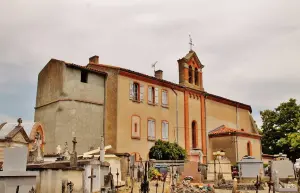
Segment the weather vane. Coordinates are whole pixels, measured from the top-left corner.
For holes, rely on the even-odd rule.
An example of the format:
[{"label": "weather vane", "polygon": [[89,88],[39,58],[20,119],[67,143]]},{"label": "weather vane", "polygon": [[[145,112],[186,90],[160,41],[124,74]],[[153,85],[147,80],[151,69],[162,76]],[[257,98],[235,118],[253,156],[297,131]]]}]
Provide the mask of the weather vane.
[{"label": "weather vane", "polygon": [[158,61],[156,61],[156,62],[152,64],[152,67],[154,70],[155,73],[155,68]]},{"label": "weather vane", "polygon": [[189,39],[190,39],[189,43],[190,47],[190,50],[191,52],[194,45],[192,41],[192,38],[190,33],[189,35]]}]

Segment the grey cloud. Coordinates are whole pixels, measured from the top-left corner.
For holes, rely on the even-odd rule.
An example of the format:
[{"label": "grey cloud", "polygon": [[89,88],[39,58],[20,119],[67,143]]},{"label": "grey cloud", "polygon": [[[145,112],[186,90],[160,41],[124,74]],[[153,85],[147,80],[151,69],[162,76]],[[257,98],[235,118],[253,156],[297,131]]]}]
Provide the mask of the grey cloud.
[{"label": "grey cloud", "polygon": [[[204,86],[207,91],[252,105],[254,117],[259,121],[259,110],[266,108],[271,108],[290,97],[299,98],[299,91],[296,90],[300,71],[299,65],[300,35],[299,31],[300,25],[299,14],[300,1],[253,1],[249,2],[237,1],[224,1],[216,3],[191,0],[186,1],[134,0],[127,1],[119,0],[101,1],[91,0],[83,1],[79,0],[67,1],[46,1],[1,1],[0,22],[1,29],[0,38],[0,88],[5,94],[1,93],[0,114],[11,116],[25,115],[30,119],[33,113],[37,77],[38,73],[51,58],[55,58],[83,65],[87,64],[89,57],[96,54],[100,56],[100,62],[128,68],[147,74],[152,75],[151,63],[158,61],[158,68],[164,70],[164,78],[177,83],[178,77],[177,60],[188,52],[188,33],[192,34],[195,46],[194,48],[204,66]],[[23,99],[19,94],[22,88],[22,92],[30,93]],[[24,110],[16,110],[16,102],[19,108]]]}]

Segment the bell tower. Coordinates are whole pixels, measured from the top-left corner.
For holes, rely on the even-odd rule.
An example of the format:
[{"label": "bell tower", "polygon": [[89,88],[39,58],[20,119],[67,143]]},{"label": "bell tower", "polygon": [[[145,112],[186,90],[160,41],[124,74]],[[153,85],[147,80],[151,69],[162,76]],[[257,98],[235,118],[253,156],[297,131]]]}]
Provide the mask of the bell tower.
[{"label": "bell tower", "polygon": [[178,60],[179,72],[179,84],[188,87],[199,90],[204,91],[203,84],[203,80],[202,69],[205,67],[201,63],[195,52],[191,49],[188,54],[184,57]]}]

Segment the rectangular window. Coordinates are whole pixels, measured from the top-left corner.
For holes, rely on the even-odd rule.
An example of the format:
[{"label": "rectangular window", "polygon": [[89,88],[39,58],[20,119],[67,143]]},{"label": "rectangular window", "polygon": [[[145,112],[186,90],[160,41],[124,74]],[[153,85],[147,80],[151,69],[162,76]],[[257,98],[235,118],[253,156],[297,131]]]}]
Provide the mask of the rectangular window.
[{"label": "rectangular window", "polygon": [[88,72],[83,70],[82,72],[81,70],[81,82],[86,83],[88,82]]},{"label": "rectangular window", "polygon": [[155,94],[154,92],[155,96],[154,97],[155,101],[155,105],[158,105],[158,88],[155,88],[154,90]]},{"label": "rectangular window", "polygon": [[162,90],[162,106],[168,106],[168,91],[166,90]]},{"label": "rectangular window", "polygon": [[148,103],[150,104],[154,104],[155,102],[155,88],[151,86],[149,86],[148,89]]},{"label": "rectangular window", "polygon": [[133,83],[133,100],[138,101],[139,101],[139,84],[137,83]]},{"label": "rectangular window", "polygon": [[155,120],[153,119],[148,119],[148,140],[154,140],[156,139],[155,134]]},{"label": "rectangular window", "polygon": [[169,125],[167,121],[162,121],[162,140],[168,140],[169,132]]}]

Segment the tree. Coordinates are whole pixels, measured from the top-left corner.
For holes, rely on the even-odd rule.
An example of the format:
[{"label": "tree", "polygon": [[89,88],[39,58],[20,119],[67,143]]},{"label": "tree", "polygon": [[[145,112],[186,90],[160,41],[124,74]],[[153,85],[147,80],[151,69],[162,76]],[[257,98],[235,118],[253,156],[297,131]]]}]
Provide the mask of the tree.
[{"label": "tree", "polygon": [[291,99],[287,102],[281,103],[278,107],[273,110],[265,110],[260,112],[262,119],[263,123],[262,128],[262,146],[263,152],[269,154],[273,154],[284,153],[288,155],[288,157],[294,161],[295,159],[300,157],[300,105],[297,104],[296,99]]},{"label": "tree", "polygon": [[176,143],[172,143],[160,140],[159,140],[157,141],[156,141],[154,146],[152,147],[151,148],[149,152],[149,157],[150,159],[163,160],[184,160],[186,157],[186,151]]}]

